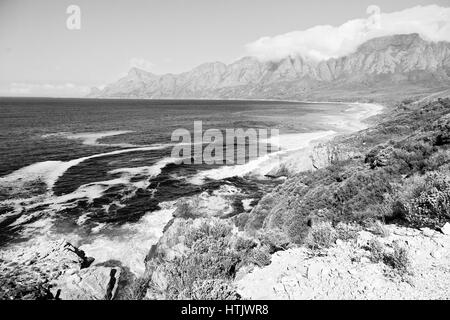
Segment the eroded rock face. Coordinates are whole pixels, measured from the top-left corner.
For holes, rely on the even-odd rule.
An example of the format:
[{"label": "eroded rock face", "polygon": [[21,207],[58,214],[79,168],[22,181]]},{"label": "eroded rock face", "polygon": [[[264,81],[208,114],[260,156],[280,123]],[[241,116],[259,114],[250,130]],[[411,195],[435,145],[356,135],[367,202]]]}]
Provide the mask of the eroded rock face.
[{"label": "eroded rock face", "polygon": [[93,259],[85,256],[84,252],[73,246],[65,240],[52,242],[34,247],[5,250],[1,252],[0,273],[0,298],[5,299],[42,299],[53,298],[49,290],[53,281],[57,279],[69,271],[77,272],[83,268],[89,266]]},{"label": "eroded rock face", "polygon": [[[244,299],[448,299],[450,295],[450,280],[448,267],[450,259],[450,237],[434,230],[426,229],[421,230],[388,225],[389,236],[383,237],[378,236],[366,231],[359,231],[355,239],[344,241],[337,241],[335,245],[317,254],[304,247],[296,248],[278,252],[273,255],[271,264],[262,268],[255,268],[250,272],[236,281],[238,291]],[[389,251],[396,242],[406,247],[411,261],[409,273],[405,279],[395,274],[394,270],[381,261],[376,262],[371,258],[368,244],[372,239],[376,239]]]},{"label": "eroded rock face", "polygon": [[81,270],[72,274],[67,274],[59,279],[55,285],[51,290],[55,298],[66,300],[110,300],[115,297],[121,272],[121,268],[115,268],[100,266],[92,266],[92,267]]},{"label": "eroded rock face", "polygon": [[0,256],[0,299],[112,299],[117,291],[117,284],[120,274],[120,268],[115,268],[96,266],[91,266],[95,258],[87,257],[83,251],[64,240],[59,240],[22,248],[13,248],[1,251]]}]

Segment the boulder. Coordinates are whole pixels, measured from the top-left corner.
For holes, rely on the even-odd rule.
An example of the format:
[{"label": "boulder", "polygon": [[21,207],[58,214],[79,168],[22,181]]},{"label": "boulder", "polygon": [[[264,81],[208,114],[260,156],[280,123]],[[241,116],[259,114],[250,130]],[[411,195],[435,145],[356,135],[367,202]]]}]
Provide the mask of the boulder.
[{"label": "boulder", "polygon": [[53,296],[50,291],[51,285],[67,272],[76,273],[90,265],[94,259],[86,256],[84,252],[80,250],[65,240],[60,240],[23,247],[17,247],[7,250],[3,250],[0,254],[0,299],[52,299]]},{"label": "boulder", "polygon": [[373,237],[373,236],[371,233],[364,230],[360,231],[359,230],[356,242],[357,243],[357,247],[361,248],[367,246],[369,242]]},{"label": "boulder", "polygon": [[450,223],[446,222],[448,223],[445,223],[443,227],[441,229],[442,233],[446,235],[450,235]]},{"label": "boulder", "polygon": [[112,300],[116,294],[121,273],[121,268],[117,267],[93,266],[89,268],[80,270],[79,272],[71,274],[67,274],[59,279],[58,280],[51,290],[56,299],[69,300]]}]

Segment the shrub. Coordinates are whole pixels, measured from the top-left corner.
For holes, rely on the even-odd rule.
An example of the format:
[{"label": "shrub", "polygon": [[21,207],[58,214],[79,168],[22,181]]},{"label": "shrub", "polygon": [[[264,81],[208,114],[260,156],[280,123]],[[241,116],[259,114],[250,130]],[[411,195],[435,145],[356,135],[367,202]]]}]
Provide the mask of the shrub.
[{"label": "shrub", "polygon": [[235,250],[239,252],[248,252],[257,246],[257,244],[254,240],[250,238],[238,237],[234,245]]},{"label": "shrub", "polygon": [[241,296],[237,293],[235,288],[229,281],[225,281],[220,279],[215,279],[213,280],[204,280],[196,281],[193,286],[193,291],[192,295],[193,299],[204,300],[240,300]]},{"label": "shrub", "polygon": [[210,239],[205,239],[195,243],[191,251],[185,256],[175,258],[174,260],[166,262],[162,264],[162,271],[166,278],[168,286],[165,294],[168,299],[194,299],[194,287],[198,281],[205,280],[213,280],[217,279],[224,280],[230,280],[234,277],[235,267],[239,260],[237,255],[229,251],[225,242],[219,241],[215,242]]},{"label": "shrub", "polygon": [[351,224],[340,222],[336,225],[335,229],[337,234],[336,235],[337,239],[343,240],[344,241],[348,241],[354,239],[356,239],[361,228],[360,226],[354,223],[349,223]]},{"label": "shrub", "polygon": [[260,267],[266,266],[270,264],[271,262],[271,256],[267,247],[263,246],[263,247],[254,248],[251,252],[249,258],[249,262],[255,264]]},{"label": "shrub", "polygon": [[312,249],[316,249],[327,248],[331,246],[335,242],[337,238],[337,233],[333,227],[332,228],[331,222],[320,222],[320,223],[313,225],[311,229],[308,237],[306,241],[308,246]]},{"label": "shrub", "polygon": [[391,193],[392,189],[389,178],[382,172],[377,171],[367,172],[363,170],[356,172],[344,182],[337,187],[334,192],[335,204],[335,208],[332,208],[332,211],[336,212],[339,220],[356,220],[354,219],[364,220],[368,218],[374,218],[377,214],[372,210],[367,210],[372,207],[372,206],[383,202],[386,194]]},{"label": "shrub", "polygon": [[184,219],[195,218],[196,216],[194,212],[194,205],[188,200],[180,200],[177,204],[177,208],[173,215],[176,217],[182,218]]},{"label": "shrub", "polygon": [[149,276],[145,275],[143,276],[138,278],[131,284],[130,295],[130,300],[141,300],[145,297],[147,290],[149,284],[151,280]]},{"label": "shrub", "polygon": [[393,154],[394,162],[391,169],[397,171],[402,174],[408,174],[412,172],[424,172],[427,168],[427,161],[432,154],[438,150],[429,144],[421,141],[413,140],[406,140],[398,143],[394,145],[395,148]]},{"label": "shrub", "polygon": [[402,277],[411,273],[410,270],[411,263],[408,248],[401,246],[396,242],[393,243],[392,251],[386,250],[385,246],[377,239],[373,238],[368,242],[367,248],[371,254],[370,258],[372,262],[377,263],[382,262],[391,268]]},{"label": "shrub", "polygon": [[[263,198],[250,214],[242,220],[246,230],[271,229],[277,228],[287,235],[290,241],[299,244],[303,243],[309,230],[307,217],[318,215],[320,209],[327,213],[322,219],[334,222],[356,222],[361,223],[367,220],[379,220],[388,221],[401,217],[413,225],[434,227],[449,219],[448,193],[438,188],[427,187],[421,191],[429,190],[419,196],[403,195],[403,189],[408,189],[409,180],[404,184],[405,177],[425,173],[431,170],[441,170],[450,166],[449,154],[447,141],[449,122],[449,109],[441,102],[434,101],[427,103],[408,105],[407,110],[401,107],[390,111],[384,117],[384,121],[364,132],[360,132],[346,138],[338,138],[323,148],[333,149],[336,145],[342,146],[332,158],[331,165],[325,168],[293,175]],[[385,231],[374,229],[375,233],[383,234]],[[353,156],[349,159],[342,160],[347,156]],[[331,156],[330,152],[325,153]]]},{"label": "shrub", "polygon": [[258,237],[261,244],[261,245],[266,246],[271,254],[278,251],[282,250],[286,250],[288,247],[290,242],[288,236],[280,230],[278,229],[274,229],[276,230],[263,230],[263,231],[259,233]]},{"label": "shrub", "polygon": [[381,221],[377,220],[369,220],[367,223],[367,227],[369,231],[376,235],[383,237],[388,237],[390,234],[389,230],[386,227]]},{"label": "shrub", "polygon": [[290,219],[290,223],[288,223],[287,232],[287,234],[291,242],[299,244],[302,244],[304,240],[308,234],[309,230],[308,221],[303,219],[300,217],[295,216]]},{"label": "shrub", "polygon": [[373,263],[383,262],[385,254],[385,250],[384,246],[378,239],[374,238],[371,238],[368,243],[367,248],[370,253],[371,254],[370,259]]},{"label": "shrub", "polygon": [[401,200],[403,207],[403,218],[408,222],[417,227],[428,227],[437,228],[450,219],[450,177],[446,174],[438,172],[431,172],[422,177],[416,177],[406,182],[407,187],[401,195]]},{"label": "shrub", "polygon": [[232,226],[227,223],[228,222],[217,220],[213,220],[211,221],[205,221],[200,224],[200,226],[193,226],[189,227],[186,233],[185,238],[185,243],[188,248],[192,248],[193,244],[197,241],[204,238],[211,238],[215,240],[222,239],[220,238],[225,238],[231,234],[232,230]]},{"label": "shrub", "polygon": [[389,266],[397,272],[402,276],[406,275],[410,273],[410,269],[411,263],[408,248],[400,246],[397,242],[394,242],[393,247],[393,253],[385,253],[384,256],[383,262]]},{"label": "shrub", "polygon": [[257,230],[263,227],[266,218],[274,206],[275,200],[270,193],[261,199],[256,206],[252,211],[250,216],[246,217],[245,222],[245,230]]},{"label": "shrub", "polygon": [[[226,220],[210,219],[199,223],[193,222],[186,230],[184,241],[186,248],[184,255],[175,257],[171,260],[160,260],[153,274],[153,282],[150,287],[158,294],[168,299],[199,299],[234,298],[238,297],[229,284],[234,278],[239,267],[249,263],[264,266],[270,263],[270,256],[268,246],[258,246],[258,242],[250,238],[242,237],[233,232],[233,228]],[[219,285],[216,289],[213,284]]]}]

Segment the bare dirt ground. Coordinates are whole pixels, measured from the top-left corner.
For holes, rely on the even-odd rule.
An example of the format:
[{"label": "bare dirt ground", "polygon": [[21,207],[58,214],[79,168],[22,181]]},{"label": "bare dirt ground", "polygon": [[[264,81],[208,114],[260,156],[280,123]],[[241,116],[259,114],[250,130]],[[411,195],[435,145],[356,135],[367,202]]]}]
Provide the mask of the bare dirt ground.
[{"label": "bare dirt ground", "polygon": [[[337,240],[335,245],[325,250],[315,251],[302,247],[278,252],[273,255],[271,264],[262,268],[257,268],[236,281],[238,291],[244,298],[251,299],[450,299],[450,235],[428,229],[418,230],[391,225],[386,227],[389,235],[384,237],[374,235],[366,231],[360,231],[355,239],[347,241]],[[388,251],[396,243],[408,248],[410,263],[407,274],[401,275],[390,266],[382,262],[373,262],[368,244],[372,238],[377,238]]]}]

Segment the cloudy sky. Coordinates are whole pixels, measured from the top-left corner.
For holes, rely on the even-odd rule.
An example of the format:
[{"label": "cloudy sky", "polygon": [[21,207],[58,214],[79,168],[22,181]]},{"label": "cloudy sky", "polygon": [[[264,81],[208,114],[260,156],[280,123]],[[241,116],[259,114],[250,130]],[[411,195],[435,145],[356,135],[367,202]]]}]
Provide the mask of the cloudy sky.
[{"label": "cloudy sky", "polygon": [[[364,41],[376,36],[395,33],[416,32],[431,41],[450,40],[450,0],[318,0],[312,1],[292,0],[71,0],[0,0],[0,96],[84,96],[91,86],[100,86],[118,79],[133,65],[157,74],[182,72],[204,62],[221,61],[228,63],[245,55],[255,55],[263,59],[274,59],[291,54],[299,54],[312,59],[320,60],[347,54]],[[65,11],[72,4],[81,8],[81,30],[69,30],[66,23],[69,16]]]}]

